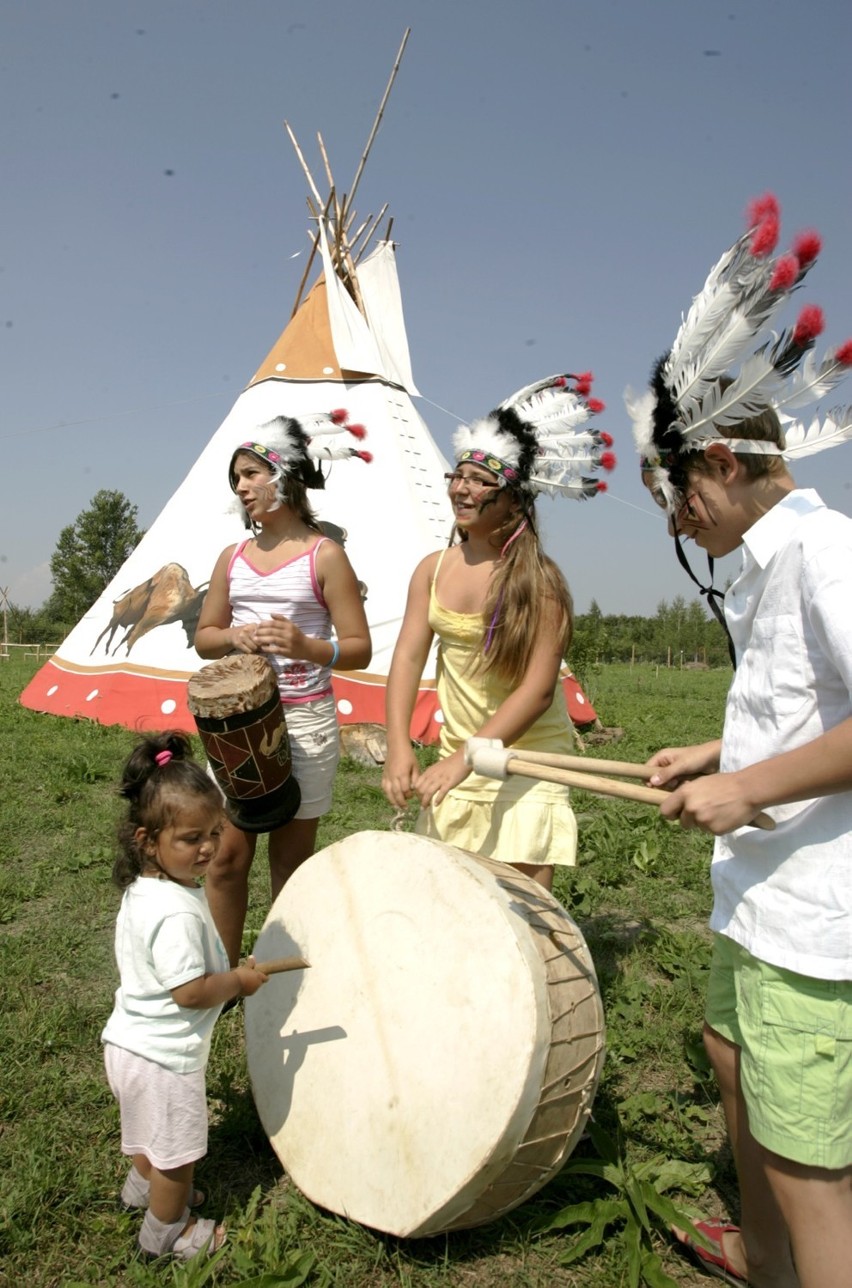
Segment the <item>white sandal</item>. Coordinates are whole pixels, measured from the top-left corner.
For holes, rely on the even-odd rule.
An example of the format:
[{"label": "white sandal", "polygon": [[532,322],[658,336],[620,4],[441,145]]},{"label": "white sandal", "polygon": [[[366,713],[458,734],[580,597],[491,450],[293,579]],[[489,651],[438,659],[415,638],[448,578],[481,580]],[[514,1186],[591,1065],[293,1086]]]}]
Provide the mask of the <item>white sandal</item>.
[{"label": "white sandal", "polygon": [[147,1209],[139,1236],[139,1246],[148,1258],[156,1258],[171,1254],[181,1260],[188,1261],[200,1253],[205,1252],[210,1256],[223,1245],[227,1237],[224,1228],[211,1219],[196,1219],[184,1234],[190,1215],[188,1207],[179,1221],[175,1223],[161,1222]]},{"label": "white sandal", "polygon": [[197,1218],[186,1234],[178,1238],[172,1248],[172,1255],[186,1261],[201,1253],[211,1256],[225,1243],[227,1236],[225,1228],[211,1219]]}]

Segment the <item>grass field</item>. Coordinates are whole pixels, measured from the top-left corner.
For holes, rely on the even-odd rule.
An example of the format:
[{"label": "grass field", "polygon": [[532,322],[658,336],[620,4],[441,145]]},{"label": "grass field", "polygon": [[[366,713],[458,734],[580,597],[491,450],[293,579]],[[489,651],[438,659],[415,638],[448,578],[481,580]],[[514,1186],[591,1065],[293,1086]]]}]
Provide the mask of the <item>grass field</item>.
[{"label": "grass field", "polygon": [[[136,1255],[137,1220],[120,1211],[116,1197],[123,1175],[116,1108],[105,1082],[99,1038],[116,983],[111,940],[119,895],[110,884],[118,771],[134,740],[127,730],[33,714],[15,701],[36,663],[17,659],[0,664],[0,961],[4,999],[0,1017],[0,1282],[31,1286],[200,1284],[369,1288],[458,1286],[462,1288],[611,1288],[632,1283],[696,1285],[705,1282],[664,1238],[666,1198],[711,1214],[730,1212],[737,1199],[720,1111],[700,1044],[701,1007],[709,952],[709,838],[664,824],[651,808],[574,794],[580,825],[580,865],[558,871],[555,893],[579,922],[596,964],[607,1021],[607,1058],[595,1106],[595,1138],[583,1141],[563,1172],[536,1197],[501,1220],[470,1232],[408,1242],[376,1234],[313,1207],[285,1178],[256,1118],[245,1067],[240,1008],[218,1023],[208,1075],[211,1126],[209,1155],[197,1168],[209,1215],[226,1217],[230,1241],[214,1262],[187,1267],[143,1264]],[[591,672],[585,683],[604,724],[624,728],[622,740],[589,752],[638,762],[663,745],[705,740],[719,732],[728,673],[613,666]],[[320,844],[392,821],[374,770],[343,761],[333,809],[321,824]],[[253,872],[247,948],[267,913],[262,850]],[[588,1221],[547,1229],[574,1204]]]}]

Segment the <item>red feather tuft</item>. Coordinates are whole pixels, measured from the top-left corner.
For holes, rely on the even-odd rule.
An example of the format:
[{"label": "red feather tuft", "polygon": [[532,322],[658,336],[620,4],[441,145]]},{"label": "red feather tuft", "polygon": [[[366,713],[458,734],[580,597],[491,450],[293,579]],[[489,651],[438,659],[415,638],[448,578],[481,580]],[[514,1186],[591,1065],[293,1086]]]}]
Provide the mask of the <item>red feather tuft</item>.
[{"label": "red feather tuft", "polygon": [[822,237],[816,230],[806,230],[796,236],[793,245],[793,251],[803,269],[809,267],[817,257],[822,248]]},{"label": "red feather tuft", "polygon": [[347,431],[357,439],[362,440],[366,437],[367,433],[366,428],[361,424],[350,424],[345,427]]},{"label": "red feather tuft", "polygon": [[824,328],[824,317],[823,310],[817,305],[805,305],[801,311],[793,331],[793,340],[795,344],[802,348],[813,342]]},{"label": "red feather tuft", "polygon": [[769,212],[756,227],[750,243],[750,251],[753,257],[762,258],[772,253],[777,243],[780,229],[778,216]]},{"label": "red feather tuft", "polygon": [[366,463],[371,463],[373,460],[373,454],[369,451],[363,450],[353,451],[352,454],[356,456]]},{"label": "red feather tuft", "polygon": [[605,446],[610,447],[613,445],[614,440],[612,435],[606,431],[599,431],[601,440]]},{"label": "red feather tuft", "polygon": [[599,413],[605,410],[605,403],[597,398],[588,398],[586,404],[589,410],[593,413]]},{"label": "red feather tuft", "polygon": [[850,338],[835,350],[835,359],[841,366],[852,366],[852,338]]},{"label": "red feather tuft", "polygon": [[587,371],[579,374],[573,377],[575,382],[575,392],[581,396],[585,396],[590,392],[594,377],[591,371]]},{"label": "red feather tuft", "polygon": [[552,387],[557,388],[564,388],[568,382],[567,377],[563,375],[560,375],[554,379],[552,383]]},{"label": "red feather tuft", "polygon": [[608,491],[608,484],[602,480],[597,482],[597,492],[602,493]]},{"label": "red feather tuft", "polygon": [[600,459],[600,464],[605,470],[610,471],[616,467],[617,459],[613,452],[608,451],[601,454]]},{"label": "red feather tuft", "polygon": [[769,290],[775,292],[787,291],[794,285],[800,273],[800,262],[794,254],[787,253],[777,260],[772,277],[769,284]]},{"label": "red feather tuft", "polygon": [[748,227],[752,228],[762,224],[768,218],[774,218],[776,224],[780,222],[780,206],[774,194],[767,192],[761,196],[753,199],[748,203],[747,212]]},{"label": "red feather tuft", "polygon": [[344,424],[348,416],[348,411],[344,409],[335,409],[329,413],[330,418],[334,424],[339,425]]}]

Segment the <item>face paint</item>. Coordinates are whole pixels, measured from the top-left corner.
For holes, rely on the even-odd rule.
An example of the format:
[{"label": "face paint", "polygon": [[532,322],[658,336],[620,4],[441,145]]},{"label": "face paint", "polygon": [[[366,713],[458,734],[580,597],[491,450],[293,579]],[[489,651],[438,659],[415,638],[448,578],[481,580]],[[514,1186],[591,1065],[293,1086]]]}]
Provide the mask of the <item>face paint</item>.
[{"label": "face paint", "polygon": [[278,488],[281,476],[280,471],[260,460],[251,453],[240,453],[235,460],[233,468],[233,482],[234,490],[250,519],[254,521],[262,514],[269,514],[281,508],[282,502]]}]

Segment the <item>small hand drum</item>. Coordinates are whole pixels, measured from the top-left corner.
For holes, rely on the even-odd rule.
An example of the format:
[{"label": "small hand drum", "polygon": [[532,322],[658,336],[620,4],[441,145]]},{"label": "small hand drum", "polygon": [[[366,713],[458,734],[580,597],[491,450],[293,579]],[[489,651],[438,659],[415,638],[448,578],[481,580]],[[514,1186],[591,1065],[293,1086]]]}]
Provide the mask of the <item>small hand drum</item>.
[{"label": "small hand drum", "polygon": [[290,745],[275,671],[266,658],[256,654],[239,654],[217,660],[201,668],[188,682],[187,704],[193,716],[212,771],[225,796],[227,817],[241,830],[254,833],[270,832],[290,821],[299,809],[302,794],[292,772]]}]

